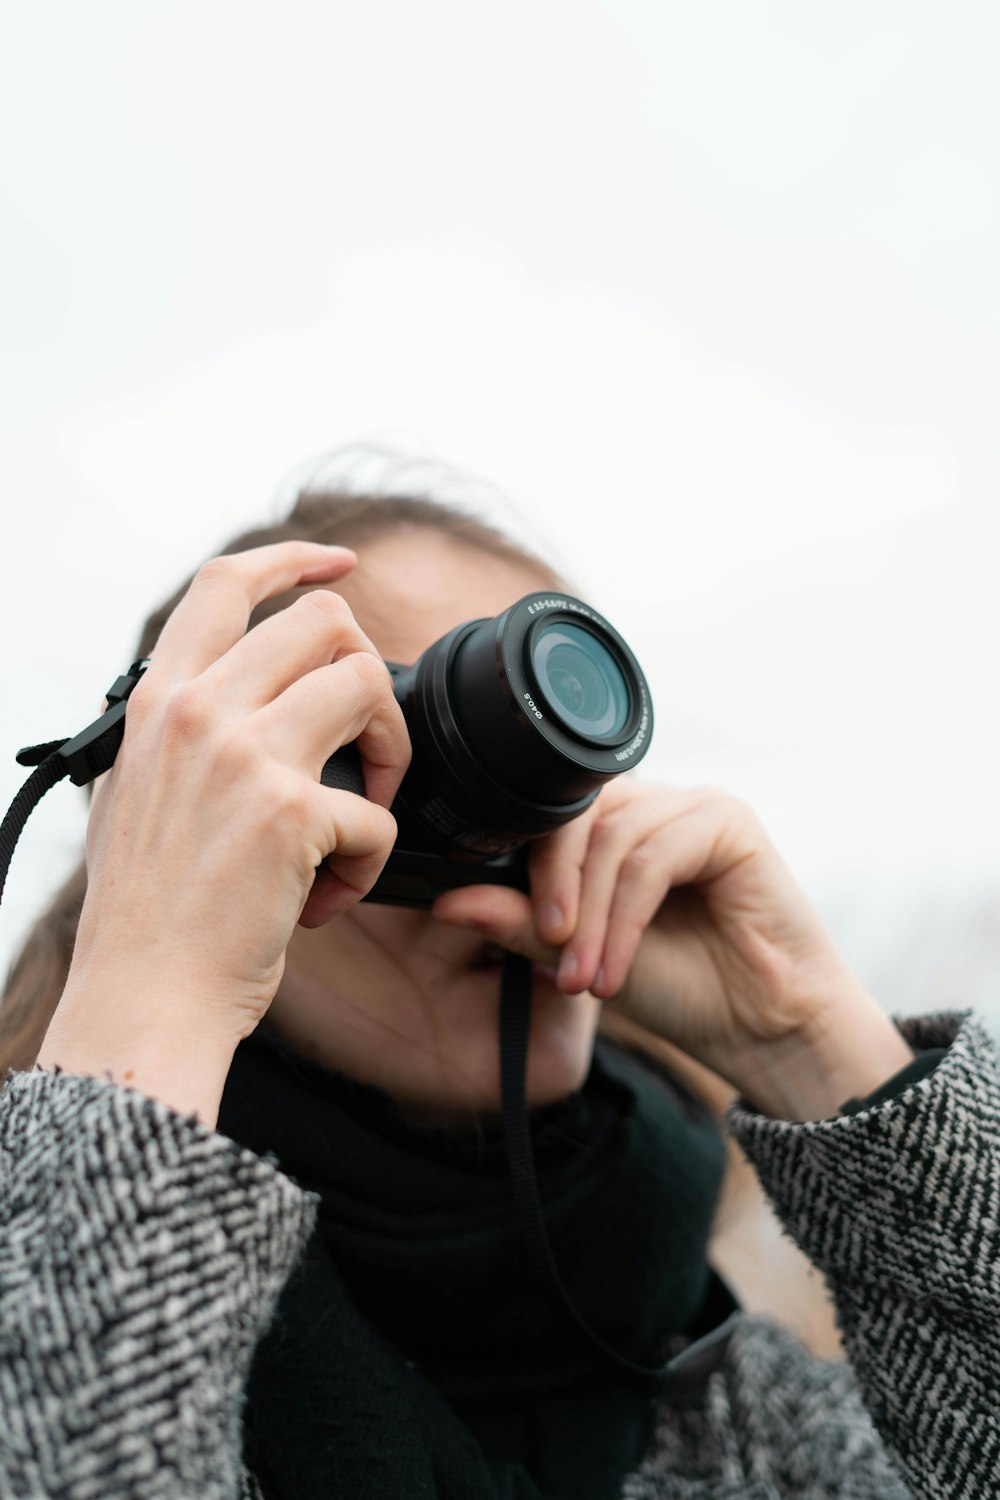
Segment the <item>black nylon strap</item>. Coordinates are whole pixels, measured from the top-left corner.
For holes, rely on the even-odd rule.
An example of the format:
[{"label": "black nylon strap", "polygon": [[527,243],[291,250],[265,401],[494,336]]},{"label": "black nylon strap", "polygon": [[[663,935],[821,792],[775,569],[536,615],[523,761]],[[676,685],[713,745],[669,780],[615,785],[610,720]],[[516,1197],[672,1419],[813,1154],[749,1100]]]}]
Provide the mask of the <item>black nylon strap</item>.
[{"label": "black nylon strap", "polygon": [[31,774],[17,793],[0,826],[0,901],[3,894],[7,875],[16,844],[29,816],[50,788],[65,776],[69,770],[57,751],[46,758]]},{"label": "black nylon strap", "polygon": [[537,1276],[548,1284],[555,1298],[583,1337],[600,1356],[633,1381],[657,1389],[684,1364],[684,1355],[656,1367],[639,1365],[610,1346],[591,1328],[574,1302],[559,1273],[546,1230],[534,1162],[534,1154],[526,1103],[526,1068],[530,1031],[532,988],[532,961],[508,951],[503,960],[500,1014],[500,1045],[502,1117],[516,1224],[525,1251]]}]

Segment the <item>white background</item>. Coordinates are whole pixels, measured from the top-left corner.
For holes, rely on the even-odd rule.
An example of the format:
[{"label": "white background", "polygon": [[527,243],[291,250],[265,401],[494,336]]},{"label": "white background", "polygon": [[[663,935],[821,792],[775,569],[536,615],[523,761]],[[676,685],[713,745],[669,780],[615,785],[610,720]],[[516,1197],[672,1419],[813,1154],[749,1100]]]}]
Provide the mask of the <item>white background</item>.
[{"label": "white background", "polygon": [[[997,789],[997,416],[1000,379],[1000,98],[995,75],[1000,30],[993,5],[706,3],[406,3],[58,2],[19,9],[0,57],[2,488],[0,799],[5,807],[24,775],[12,760],[21,743],[76,732],[129,660],[142,616],[233,531],[277,514],[276,489],[290,466],[351,440],[399,447],[455,469],[418,465],[405,478],[472,499],[549,552],[631,639],[653,682],[658,717],[652,771],[664,779],[723,782],[755,805],[864,976],[893,1010],[974,1002],[1000,1024],[1000,796]],[[61,785],[34,816],[15,857],[0,925],[3,962],[46,892],[77,856],[84,826],[83,793]]]}]

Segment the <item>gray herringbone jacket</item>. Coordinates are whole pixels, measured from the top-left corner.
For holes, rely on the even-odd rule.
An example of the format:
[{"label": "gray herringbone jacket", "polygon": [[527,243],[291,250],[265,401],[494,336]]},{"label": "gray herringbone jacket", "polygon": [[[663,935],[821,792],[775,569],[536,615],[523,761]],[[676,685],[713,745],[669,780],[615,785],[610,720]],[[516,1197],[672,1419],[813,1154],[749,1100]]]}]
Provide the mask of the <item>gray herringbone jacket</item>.
[{"label": "gray herringbone jacket", "polygon": [[[734,1105],[728,1120],[792,1236],[830,1279],[851,1364],[821,1361],[769,1320],[746,1316],[697,1361],[689,1397],[662,1407],[652,1451],[624,1485],[623,1500],[899,1500],[910,1497],[982,1500],[1000,1493],[1000,1062],[996,1046],[974,1016],[947,1013],[896,1023],[916,1048],[952,1044],[935,1071],[897,1097],[849,1116],[808,1123],[782,1122]],[[238,1500],[257,1491],[241,1462],[241,1406],[252,1353],[313,1225],[316,1201],[268,1161],[162,1104],[109,1082],[38,1072],[13,1075],[0,1098],[0,1496],[108,1500]]]}]

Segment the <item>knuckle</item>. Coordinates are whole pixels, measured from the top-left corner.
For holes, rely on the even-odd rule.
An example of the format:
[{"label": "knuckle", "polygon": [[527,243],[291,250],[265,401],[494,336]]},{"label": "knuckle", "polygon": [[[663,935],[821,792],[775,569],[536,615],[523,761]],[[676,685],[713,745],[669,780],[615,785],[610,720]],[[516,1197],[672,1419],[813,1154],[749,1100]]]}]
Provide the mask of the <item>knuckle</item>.
[{"label": "knuckle", "polygon": [[629,853],[623,861],[621,869],[622,875],[630,879],[642,880],[655,872],[657,864],[656,856],[651,849],[640,846]]},{"label": "knuckle", "polygon": [[368,651],[359,651],[352,654],[350,659],[352,667],[363,689],[372,696],[384,695],[391,692],[392,686],[390,675],[384,663]]},{"label": "knuckle", "polygon": [[311,820],[311,808],[310,801],[305,791],[292,784],[279,793],[277,799],[277,815],[292,828],[299,829],[305,827]]},{"label": "knuckle", "polygon": [[300,778],[275,776],[267,782],[259,799],[259,806],[264,815],[264,819],[278,829],[300,830],[307,825],[311,817],[311,800],[307,786]]},{"label": "knuckle", "polygon": [[609,814],[604,816],[600,816],[595,820],[591,834],[591,842],[595,850],[599,853],[607,853],[612,850],[618,841],[619,833],[618,823],[613,814]]},{"label": "knuckle", "polygon": [[219,733],[214,737],[211,751],[213,763],[220,769],[229,781],[243,781],[249,786],[251,777],[256,777],[260,764],[259,753],[255,748],[252,738],[248,734],[237,729],[230,729]]},{"label": "knuckle", "polygon": [[210,723],[210,705],[204,693],[193,684],[189,683],[173,690],[166,702],[163,713],[163,733],[166,740],[183,743],[203,738],[207,733]]},{"label": "knuckle", "polygon": [[214,586],[231,581],[235,574],[238,566],[233,555],[218,555],[209,559],[202,564],[194,575],[192,586]]},{"label": "knuckle", "polygon": [[329,589],[318,588],[311,590],[299,599],[296,607],[303,611],[316,615],[325,622],[336,622],[353,621],[353,616],[349,606],[343,596]]}]

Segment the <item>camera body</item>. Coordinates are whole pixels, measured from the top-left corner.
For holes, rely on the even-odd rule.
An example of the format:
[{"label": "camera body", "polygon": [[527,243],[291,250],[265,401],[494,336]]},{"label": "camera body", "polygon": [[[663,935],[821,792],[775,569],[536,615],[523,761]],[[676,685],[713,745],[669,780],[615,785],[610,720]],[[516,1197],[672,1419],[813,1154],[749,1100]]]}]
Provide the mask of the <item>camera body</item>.
[{"label": "camera body", "polygon": [[[391,904],[429,906],[438,894],[459,885],[486,882],[527,888],[527,848],[531,842],[583,813],[609,779],[637,765],[649,747],[653,721],[650,693],[640,666],[620,634],[594,608],[568,594],[541,591],[523,597],[497,617],[462,623],[432,645],[411,665],[386,662],[410,735],[413,758],[391,809],[399,826],[397,842],[378,881],[364,899]],[[356,746],[340,748],[323,766],[321,784],[364,794],[363,772]]]}]

